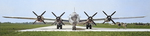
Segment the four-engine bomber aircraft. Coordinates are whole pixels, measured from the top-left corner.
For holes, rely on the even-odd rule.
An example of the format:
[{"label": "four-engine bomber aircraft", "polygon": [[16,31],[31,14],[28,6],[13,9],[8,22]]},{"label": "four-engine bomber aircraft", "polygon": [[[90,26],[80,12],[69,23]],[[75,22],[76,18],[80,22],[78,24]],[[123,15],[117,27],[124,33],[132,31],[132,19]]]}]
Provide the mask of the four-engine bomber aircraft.
[{"label": "four-engine bomber aircraft", "polygon": [[36,20],[33,24],[37,21],[42,22],[45,24],[47,24],[43,21],[45,20],[49,20],[54,21],[56,22],[52,23],[57,25],[57,29],[60,29],[58,28],[62,29],[62,25],[64,25],[63,21],[66,22],[70,22],[68,23],[72,24],[73,28],[72,26],[72,30],[76,30],[76,25],[80,22],[85,22],[86,26],[86,29],[90,28],[91,30],[92,28],[93,23],[95,25],[97,24],[93,21],[105,20],[104,21],[103,23],[111,21],[115,24],[115,22],[111,19],[123,19],[136,18],[144,18],[144,16],[132,17],[124,17],[114,18],[110,17],[114,14],[115,14],[116,11],[110,15],[107,15],[103,10],[103,13],[108,17],[104,18],[100,18],[94,19],[92,18],[98,13],[96,12],[93,16],[89,16],[85,11],[83,12],[87,15],[88,19],[80,19],[79,14],[78,14],[74,11],[71,15],[70,13],[69,19],[63,19],[61,18],[62,16],[65,12],[60,15],[61,16],[56,16],[52,11],[52,13],[56,18],[57,19],[45,18],[41,16],[47,11],[44,11],[41,15],[37,15],[34,11],[31,11],[38,17],[36,18],[21,17],[14,17],[2,16],[5,18],[10,18],[23,19],[27,19]]}]

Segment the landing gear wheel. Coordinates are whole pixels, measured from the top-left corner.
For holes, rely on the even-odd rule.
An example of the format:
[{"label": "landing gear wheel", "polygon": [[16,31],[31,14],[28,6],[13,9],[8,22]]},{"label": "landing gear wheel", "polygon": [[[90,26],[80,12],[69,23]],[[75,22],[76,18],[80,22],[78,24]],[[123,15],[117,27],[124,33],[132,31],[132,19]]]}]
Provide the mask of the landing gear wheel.
[{"label": "landing gear wheel", "polygon": [[62,29],[62,25],[57,25],[57,29],[60,29],[58,28]]},{"label": "landing gear wheel", "polygon": [[76,27],[73,27],[72,30],[76,30]]},{"label": "landing gear wheel", "polygon": [[59,25],[57,25],[57,29],[59,29]]},{"label": "landing gear wheel", "polygon": [[87,28],[92,29],[92,25],[86,25],[86,29],[89,29]]},{"label": "landing gear wheel", "polygon": [[89,25],[90,29],[92,29],[92,25]]},{"label": "landing gear wheel", "polygon": [[60,25],[60,29],[62,29],[62,25]]},{"label": "landing gear wheel", "polygon": [[86,29],[88,29],[89,25],[86,25]]}]

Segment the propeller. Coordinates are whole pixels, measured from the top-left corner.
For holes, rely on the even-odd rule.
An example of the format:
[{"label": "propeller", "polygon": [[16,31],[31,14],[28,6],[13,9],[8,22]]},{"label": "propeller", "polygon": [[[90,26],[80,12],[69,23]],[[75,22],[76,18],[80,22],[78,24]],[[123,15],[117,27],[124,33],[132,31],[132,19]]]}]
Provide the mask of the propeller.
[{"label": "propeller", "polygon": [[[103,10],[103,12],[107,17],[106,16],[107,21],[111,21],[115,24],[116,24],[112,19],[112,14],[113,16],[116,12],[115,10],[111,15],[107,15]],[[105,22],[104,20],[103,25]]]},{"label": "propeller", "polygon": [[84,12],[87,16],[88,17],[88,21],[85,23],[91,23],[91,22],[96,25],[97,24],[93,21],[93,17],[98,13],[96,12],[93,16],[89,16],[84,10]]},{"label": "propeller", "polygon": [[56,21],[53,23],[52,24],[56,23],[60,23],[64,25],[64,24],[61,19],[61,18],[65,13],[65,12],[60,15],[61,16],[56,16],[52,11],[52,14],[56,17]]},{"label": "propeller", "polygon": [[46,23],[44,21],[42,15],[47,11],[44,11],[41,15],[37,15],[33,10],[32,12],[37,16],[37,20],[35,20],[33,24],[35,24],[36,21],[42,21],[45,25]]}]

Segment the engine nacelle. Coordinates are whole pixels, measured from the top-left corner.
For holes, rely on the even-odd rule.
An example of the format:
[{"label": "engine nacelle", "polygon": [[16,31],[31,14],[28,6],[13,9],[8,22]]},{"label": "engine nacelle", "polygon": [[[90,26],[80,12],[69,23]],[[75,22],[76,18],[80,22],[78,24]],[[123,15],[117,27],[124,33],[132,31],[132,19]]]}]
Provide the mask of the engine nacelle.
[{"label": "engine nacelle", "polygon": [[43,17],[38,16],[37,19],[38,22],[43,22],[41,21],[45,19],[42,19],[45,17],[41,16]]},{"label": "engine nacelle", "polygon": [[106,18],[104,21],[105,22],[110,22],[110,20]]}]

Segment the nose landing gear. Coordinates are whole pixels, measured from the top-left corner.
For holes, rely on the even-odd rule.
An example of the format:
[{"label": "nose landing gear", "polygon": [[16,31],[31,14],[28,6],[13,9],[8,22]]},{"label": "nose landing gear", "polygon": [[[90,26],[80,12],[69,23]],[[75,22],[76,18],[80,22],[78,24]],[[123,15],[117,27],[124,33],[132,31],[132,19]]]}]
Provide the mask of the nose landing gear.
[{"label": "nose landing gear", "polygon": [[73,27],[72,30],[76,30],[76,27]]}]

